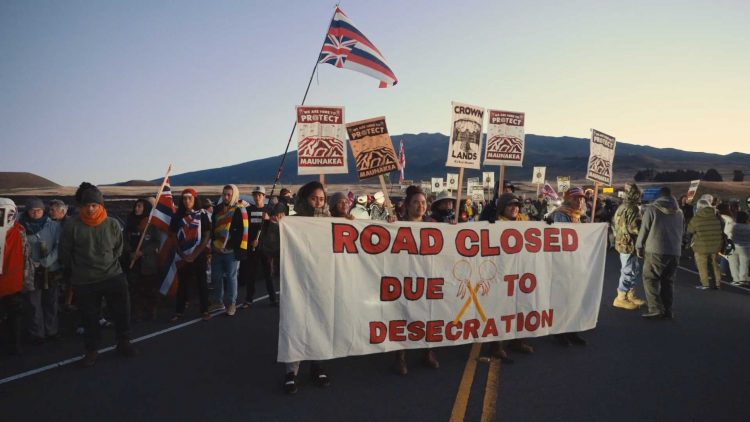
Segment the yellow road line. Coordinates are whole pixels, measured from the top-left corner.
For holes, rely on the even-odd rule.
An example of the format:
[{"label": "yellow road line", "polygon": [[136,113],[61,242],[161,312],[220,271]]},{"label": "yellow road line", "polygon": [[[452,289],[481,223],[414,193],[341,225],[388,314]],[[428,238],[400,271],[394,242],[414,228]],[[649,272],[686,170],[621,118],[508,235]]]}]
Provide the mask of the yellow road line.
[{"label": "yellow road line", "polygon": [[451,414],[450,421],[453,422],[463,421],[465,416],[469,398],[476,370],[477,361],[481,348],[481,343],[473,343],[462,377]]},{"label": "yellow road line", "polygon": [[481,420],[483,422],[495,421],[497,416],[498,389],[500,384],[501,360],[499,359],[492,359],[489,367],[489,371],[485,390]]}]

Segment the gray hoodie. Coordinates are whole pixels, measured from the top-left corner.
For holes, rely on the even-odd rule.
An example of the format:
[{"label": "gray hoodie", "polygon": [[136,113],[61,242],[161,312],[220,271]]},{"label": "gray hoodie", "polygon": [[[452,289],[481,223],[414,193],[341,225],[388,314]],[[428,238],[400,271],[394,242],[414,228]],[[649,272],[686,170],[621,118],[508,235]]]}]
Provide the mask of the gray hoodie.
[{"label": "gray hoodie", "polygon": [[645,249],[645,253],[650,253],[663,255],[680,256],[681,250],[683,231],[683,224],[684,218],[676,200],[672,195],[668,197],[661,197],[645,208],[640,229],[636,243],[636,249]]}]

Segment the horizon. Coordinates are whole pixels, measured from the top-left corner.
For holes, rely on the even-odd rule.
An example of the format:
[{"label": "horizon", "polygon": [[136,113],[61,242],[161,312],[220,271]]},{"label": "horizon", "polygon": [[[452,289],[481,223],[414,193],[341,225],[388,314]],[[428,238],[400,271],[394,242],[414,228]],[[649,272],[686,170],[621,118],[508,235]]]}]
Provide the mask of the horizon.
[{"label": "horizon", "polygon": [[[732,0],[708,3],[695,0],[613,4],[584,0],[563,4],[547,1],[531,4],[479,1],[435,6],[429,1],[372,3],[359,0],[342,3],[340,7],[379,49],[400,81],[395,87],[378,90],[375,78],[327,65],[319,65],[305,105],[344,105],[347,122],[385,115],[391,134],[446,133],[450,124],[450,100],[491,108],[526,112],[528,134],[586,139],[590,128],[601,130],[625,143],[723,155],[750,152],[750,143],[740,140],[750,129],[750,80],[750,27],[744,22],[750,3]],[[62,4],[9,1],[0,5],[0,40],[2,87],[0,130],[4,150],[0,157],[1,171],[27,171],[67,186],[86,180],[100,184],[162,177],[169,162],[179,174],[281,155],[334,7],[327,1],[237,4],[222,1],[208,5],[196,0],[172,4],[137,1],[126,4],[103,4],[81,1]],[[289,149],[296,149],[296,135]]]}]

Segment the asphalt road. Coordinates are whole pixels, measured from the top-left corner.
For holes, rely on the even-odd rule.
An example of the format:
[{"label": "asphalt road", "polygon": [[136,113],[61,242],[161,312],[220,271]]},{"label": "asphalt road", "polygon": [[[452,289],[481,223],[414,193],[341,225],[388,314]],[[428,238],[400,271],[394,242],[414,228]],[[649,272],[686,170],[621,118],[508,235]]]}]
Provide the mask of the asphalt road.
[{"label": "asphalt road", "polygon": [[531,340],[537,351],[532,355],[513,354],[513,365],[486,358],[488,347],[462,346],[438,349],[441,368],[435,371],[419,364],[419,352],[410,352],[410,373],[406,376],[396,375],[391,368],[393,356],[371,355],[332,360],[325,365],[333,381],[331,388],[321,389],[308,380],[309,367],[303,364],[298,395],[286,396],[281,389],[284,366],[275,362],[279,311],[264,300],[233,318],[220,317],[179,327],[165,322],[170,313],[165,310],[160,321],[134,325],[134,338],[174,327],[178,329],[137,342],[139,356],[129,359],[110,352],[102,353],[94,368],[80,369],[70,364],[9,381],[9,377],[75,357],[81,353],[81,339],[72,334],[55,344],[26,347],[23,357],[0,357],[0,421],[65,420],[263,420],[449,420],[452,416],[469,420],[540,421],[732,421],[746,420],[747,382],[750,371],[750,339],[747,334],[750,311],[749,291],[726,286],[720,291],[693,289],[698,276],[680,269],[675,294],[675,321],[645,321],[638,311],[625,311],[611,307],[619,272],[617,254],[608,255],[604,291],[597,329],[584,334],[590,345],[563,347],[547,338]]}]

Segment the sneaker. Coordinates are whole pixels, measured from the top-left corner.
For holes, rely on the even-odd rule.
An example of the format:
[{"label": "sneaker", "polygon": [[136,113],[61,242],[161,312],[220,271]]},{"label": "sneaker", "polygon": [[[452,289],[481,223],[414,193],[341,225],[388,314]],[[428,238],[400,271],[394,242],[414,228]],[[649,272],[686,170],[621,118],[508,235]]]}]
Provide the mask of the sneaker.
[{"label": "sneaker", "polygon": [[202,321],[209,321],[212,317],[210,313],[208,312],[204,312],[201,317]]},{"label": "sneaker", "polygon": [[182,314],[176,314],[171,318],[170,318],[169,322],[174,323],[178,321],[182,318]]},{"label": "sneaker", "polygon": [[88,368],[94,366],[98,356],[98,352],[95,350],[93,351],[89,351],[77,362],[77,366],[83,368]]},{"label": "sneaker", "polygon": [[298,390],[296,383],[296,376],[292,371],[286,374],[283,387],[286,394],[296,394]]},{"label": "sneaker", "polygon": [[710,288],[707,286],[705,286],[701,284],[697,285],[694,287],[699,290],[707,290]]},{"label": "sneaker", "polygon": [[742,286],[744,283],[741,281],[734,281],[730,284],[733,286]]},{"label": "sneaker", "polygon": [[84,327],[80,326],[78,327],[77,327],[75,332],[76,332],[77,335],[82,335],[86,332],[85,331]]},{"label": "sneaker", "polygon": [[99,319],[99,323],[100,327],[111,327],[113,326],[112,322],[111,322],[104,318]]},{"label": "sneaker", "polygon": [[222,303],[216,303],[209,306],[208,312],[223,311],[227,310],[226,309],[224,304]]},{"label": "sneaker", "polygon": [[244,302],[237,307],[240,309],[248,309],[252,306],[252,302],[250,301],[246,301]]},{"label": "sneaker", "polygon": [[311,377],[314,383],[320,387],[326,388],[330,386],[331,382],[328,376],[323,369],[323,368],[317,365],[311,370]]},{"label": "sneaker", "polygon": [[235,304],[230,304],[226,311],[226,315],[229,316],[234,316],[236,312],[236,308]]}]

